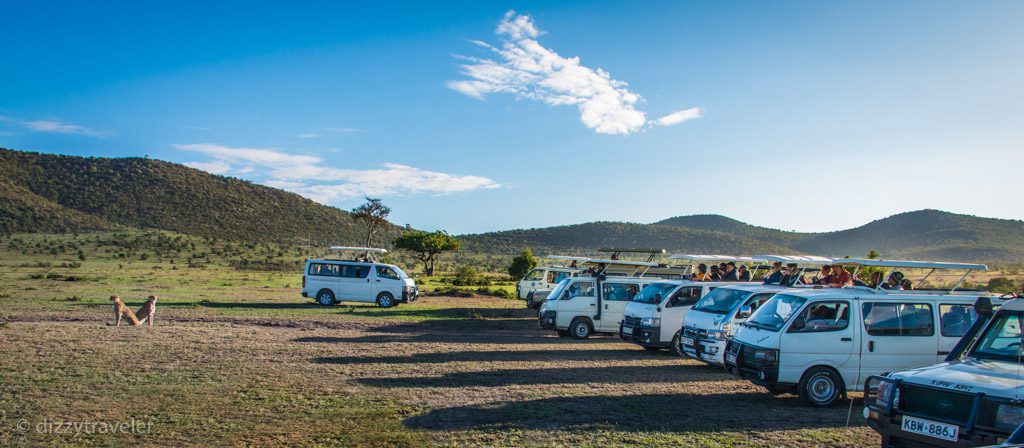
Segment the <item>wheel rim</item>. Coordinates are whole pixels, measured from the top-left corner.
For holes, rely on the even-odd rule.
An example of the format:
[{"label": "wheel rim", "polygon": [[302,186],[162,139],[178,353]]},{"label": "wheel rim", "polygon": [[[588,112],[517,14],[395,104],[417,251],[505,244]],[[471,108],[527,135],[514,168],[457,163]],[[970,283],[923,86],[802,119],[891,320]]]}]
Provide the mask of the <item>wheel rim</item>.
[{"label": "wheel rim", "polygon": [[672,346],[674,354],[678,355],[682,355],[681,339],[678,333],[673,337]]},{"label": "wheel rim", "polygon": [[575,326],[575,331],[576,335],[580,337],[584,337],[588,335],[589,331],[589,330],[585,324],[579,323]]},{"label": "wheel rim", "polygon": [[324,305],[330,305],[332,301],[330,295],[326,293],[325,293],[320,296],[320,303]]},{"label": "wheel rim", "polygon": [[391,298],[387,296],[383,296],[381,299],[381,303],[382,307],[389,307],[392,305],[391,300]]},{"label": "wheel rim", "polygon": [[819,374],[809,380],[807,388],[808,393],[814,402],[825,403],[831,400],[835,393],[836,388],[834,382],[827,375]]}]

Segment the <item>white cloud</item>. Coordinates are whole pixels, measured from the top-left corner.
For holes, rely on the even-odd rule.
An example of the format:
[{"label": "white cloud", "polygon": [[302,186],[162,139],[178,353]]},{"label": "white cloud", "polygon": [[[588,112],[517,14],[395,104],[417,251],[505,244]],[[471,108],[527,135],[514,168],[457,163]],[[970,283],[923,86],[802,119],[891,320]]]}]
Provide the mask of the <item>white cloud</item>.
[{"label": "white cloud", "polygon": [[63,122],[58,120],[51,119],[37,120],[21,120],[6,116],[0,116],[0,122],[11,123],[33,132],[69,134],[93,137],[104,137],[110,135],[111,131],[102,131],[93,129],[85,126]]},{"label": "white cloud", "polygon": [[364,132],[363,130],[355,128],[343,127],[329,127],[324,129],[329,132],[344,133],[353,133]]},{"label": "white cloud", "polygon": [[205,154],[214,160],[206,162],[191,162],[186,164],[215,174],[238,173],[255,174],[264,178],[262,184],[294,192],[319,202],[325,203],[363,196],[381,196],[415,194],[447,194],[484,189],[500,188],[501,184],[485,177],[469,175],[458,175],[426,170],[396,163],[385,163],[378,169],[346,169],[327,166],[321,158],[314,156],[289,154],[275,148],[258,148],[232,147],[209,143],[172,145],[177,149]]},{"label": "white cloud", "polygon": [[689,109],[681,110],[654,120],[653,123],[660,126],[671,126],[686,121],[702,117],[702,112],[701,108],[691,108]]},{"label": "white cloud", "polygon": [[296,135],[297,138],[308,139],[316,138],[320,135],[313,133],[301,133]]},{"label": "white cloud", "polygon": [[641,96],[629,90],[627,83],[613,79],[609,73],[599,68],[593,69],[581,64],[578,57],[566,58],[541,45],[536,39],[542,32],[536,28],[531,17],[509,11],[497,27],[496,33],[501,43],[499,48],[478,40],[472,42],[501,57],[499,61],[483,58],[456,56],[467,63],[462,65],[462,72],[468,79],[448,82],[448,87],[473,98],[482,99],[488,94],[499,93],[512,94],[518,97],[540,101],[553,106],[573,105],[577,107],[583,124],[599,133],[608,134],[629,134],[654,125],[668,126],[701,116],[698,108],[686,110],[697,111],[696,116],[679,115],[684,111],[677,112],[657,120],[648,121],[644,112],[636,109],[635,105],[642,100]]}]

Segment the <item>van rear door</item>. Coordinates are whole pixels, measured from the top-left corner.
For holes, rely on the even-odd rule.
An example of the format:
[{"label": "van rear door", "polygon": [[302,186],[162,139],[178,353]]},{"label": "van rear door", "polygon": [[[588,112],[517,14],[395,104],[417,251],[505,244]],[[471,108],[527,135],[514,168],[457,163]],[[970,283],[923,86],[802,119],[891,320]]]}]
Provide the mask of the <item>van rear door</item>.
[{"label": "van rear door", "polygon": [[595,322],[596,330],[602,332],[618,332],[620,324],[623,318],[625,306],[640,289],[636,283],[631,283],[610,281],[602,282],[602,298],[601,302],[602,310],[602,316],[599,322]]}]

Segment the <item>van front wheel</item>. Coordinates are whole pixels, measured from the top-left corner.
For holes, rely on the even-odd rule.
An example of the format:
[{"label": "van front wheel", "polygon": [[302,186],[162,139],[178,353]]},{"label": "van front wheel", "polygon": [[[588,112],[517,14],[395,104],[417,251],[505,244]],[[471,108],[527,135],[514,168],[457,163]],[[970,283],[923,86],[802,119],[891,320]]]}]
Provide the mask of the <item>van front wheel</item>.
[{"label": "van front wheel", "polygon": [[575,339],[586,339],[590,337],[593,332],[593,330],[589,322],[584,319],[580,318],[573,321],[569,329],[570,335]]},{"label": "van front wheel", "polygon": [[395,305],[395,301],[393,296],[389,293],[384,292],[380,294],[377,298],[377,304],[382,308],[389,308]]},{"label": "van front wheel", "polygon": [[335,304],[336,300],[334,294],[330,290],[324,289],[319,292],[317,296],[317,301],[320,305],[325,306],[330,306]]},{"label": "van front wheel", "polygon": [[670,353],[675,356],[680,357],[684,357],[684,352],[682,351],[681,332],[677,332],[673,337],[670,348]]},{"label": "van front wheel", "polygon": [[830,406],[837,402],[845,393],[845,386],[837,372],[827,367],[818,366],[808,370],[803,376],[798,386],[798,394],[802,400],[811,405],[818,407],[825,407]]}]

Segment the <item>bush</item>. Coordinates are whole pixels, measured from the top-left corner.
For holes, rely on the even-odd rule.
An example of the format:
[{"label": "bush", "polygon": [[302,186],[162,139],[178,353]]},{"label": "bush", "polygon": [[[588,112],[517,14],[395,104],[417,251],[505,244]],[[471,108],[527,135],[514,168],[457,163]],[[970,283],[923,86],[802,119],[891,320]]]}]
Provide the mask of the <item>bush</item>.
[{"label": "bush", "polygon": [[476,269],[468,265],[463,265],[458,269],[454,278],[452,281],[452,285],[459,286],[490,286],[490,280],[480,275]]},{"label": "bush", "polygon": [[511,277],[516,280],[523,278],[528,272],[537,266],[537,261],[533,255],[531,249],[527,247],[520,254],[513,258],[511,264],[508,268],[508,272]]},{"label": "bush", "polygon": [[1017,286],[1013,280],[1005,277],[996,277],[991,279],[990,279],[985,289],[992,292],[1002,293],[1009,292],[1017,292],[1018,290]]}]

